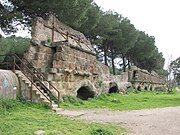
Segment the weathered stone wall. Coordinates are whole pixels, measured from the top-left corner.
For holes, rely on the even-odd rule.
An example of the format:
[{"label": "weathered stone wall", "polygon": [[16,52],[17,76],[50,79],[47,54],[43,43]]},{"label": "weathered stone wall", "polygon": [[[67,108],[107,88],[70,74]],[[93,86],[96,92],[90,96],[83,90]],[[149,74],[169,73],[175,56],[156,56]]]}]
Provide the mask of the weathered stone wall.
[{"label": "weathered stone wall", "polygon": [[115,82],[128,82],[128,72],[124,72],[119,75],[112,75],[110,76],[110,80],[114,81]]},{"label": "weathered stone wall", "polygon": [[29,50],[24,54],[24,57],[37,68],[48,68],[52,67],[53,53],[53,52],[52,48],[45,46],[39,43],[40,44],[36,44],[33,42],[30,46]]},{"label": "weathered stone wall", "polygon": [[57,68],[71,70],[75,70],[81,72],[86,72],[88,74],[97,74],[96,67],[96,58],[93,54],[87,53],[83,51],[79,50],[75,48],[73,48],[67,45],[61,45],[57,46],[58,50],[57,48],[56,51],[53,57],[53,68]]},{"label": "weathered stone wall", "polygon": [[155,71],[152,71],[151,73],[146,70],[143,70],[136,67],[132,67],[131,71],[129,71],[129,81],[132,82],[134,88],[137,89],[142,90],[140,89],[149,90],[164,90],[165,92],[166,88],[166,81],[159,76]]},{"label": "weathered stone wall", "polygon": [[[41,19],[43,18],[38,18],[34,23],[32,30],[32,40],[31,45],[28,51],[26,52],[25,57],[29,61],[46,76],[49,82],[59,90],[62,96],[66,95],[79,96],[79,97],[83,95],[78,95],[79,88],[82,92],[83,91],[81,88],[85,89],[90,95],[90,97],[98,94],[98,90],[95,88],[95,84],[98,72],[96,65],[96,59],[95,52],[89,41],[85,38],[83,34],[70,28],[51,16],[46,20]],[[49,88],[53,91],[54,95],[58,95],[57,94],[54,89]],[[49,43],[49,37],[52,40]]]},{"label": "weathered stone wall", "polygon": [[[114,76],[109,73],[109,68],[105,65],[99,62],[97,62],[95,52],[91,44],[85,37],[83,34],[63,24],[53,16],[51,16],[46,20],[41,19],[43,18],[38,18],[34,21],[32,29],[32,43],[28,51],[26,52],[25,57],[38,69],[46,76],[49,82],[59,90],[62,96],[66,95],[70,95],[80,97],[85,96],[82,98],[86,99],[88,96],[91,97],[97,95],[104,91],[107,92],[114,86],[119,88],[124,94],[127,87],[131,87],[131,81],[135,86],[142,85],[138,83],[148,81],[153,83],[158,82],[159,84],[161,80],[154,71],[152,74],[144,70],[136,69],[129,72],[126,72],[119,75]],[[54,90],[50,88],[54,95],[58,95]],[[144,84],[144,86],[149,88],[153,86],[151,86]],[[136,80],[137,84],[132,81]]]},{"label": "weathered stone wall", "polygon": [[110,80],[110,76],[109,67],[102,63],[98,61],[96,62],[97,64],[96,65],[98,74],[99,80],[108,81]]},{"label": "weathered stone wall", "polygon": [[19,82],[17,77],[12,71],[4,70],[0,70],[0,97],[14,98],[15,99],[18,94],[19,96]]},{"label": "weathered stone wall", "polygon": [[41,18],[37,18],[34,21],[32,28],[32,39],[38,41],[44,41],[53,42],[66,41],[73,46],[78,47],[82,49],[90,52],[95,54],[95,52],[91,45],[90,41],[86,39],[84,35],[78,31],[75,30],[67,26],[62,23],[57,19],[53,16],[48,16],[50,17],[46,19],[48,20],[44,20]]}]

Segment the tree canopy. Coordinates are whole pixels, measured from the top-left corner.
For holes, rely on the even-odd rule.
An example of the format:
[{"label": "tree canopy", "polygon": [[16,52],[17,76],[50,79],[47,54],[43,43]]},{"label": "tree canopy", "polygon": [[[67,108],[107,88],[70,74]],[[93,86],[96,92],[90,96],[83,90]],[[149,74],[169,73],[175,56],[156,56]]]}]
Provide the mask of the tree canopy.
[{"label": "tree canopy", "polygon": [[174,77],[178,84],[180,85],[180,57],[175,60],[171,62],[170,66],[174,75]]},{"label": "tree canopy", "polygon": [[102,60],[106,65],[111,66],[113,70],[113,74],[116,74],[115,69],[118,64],[114,64],[115,59],[118,59],[120,68],[124,71],[132,65],[136,65],[141,68],[149,70],[161,71],[163,70],[164,60],[162,53],[158,51],[158,49],[155,44],[155,37],[151,36],[144,32],[136,29],[129,19],[115,12],[111,11],[104,11],[95,3],[91,0],[28,0],[0,0],[0,27],[4,33],[8,34],[17,30],[17,25],[21,25],[25,27],[31,27],[32,22],[34,18],[39,17],[46,18],[48,15],[53,14],[60,20],[64,23],[84,33],[86,37],[90,39],[92,43],[96,48],[98,58]]}]

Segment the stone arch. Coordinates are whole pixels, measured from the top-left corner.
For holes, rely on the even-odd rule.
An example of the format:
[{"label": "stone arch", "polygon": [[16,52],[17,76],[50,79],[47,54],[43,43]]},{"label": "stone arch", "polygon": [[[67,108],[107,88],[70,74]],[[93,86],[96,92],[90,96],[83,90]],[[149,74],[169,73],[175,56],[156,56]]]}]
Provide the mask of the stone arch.
[{"label": "stone arch", "polygon": [[133,71],[133,79],[136,79],[137,71],[135,71],[137,70]]},{"label": "stone arch", "polygon": [[148,86],[146,86],[145,85],[144,90],[148,90]]},{"label": "stone arch", "polygon": [[140,84],[137,88],[137,90],[141,91],[141,87]]},{"label": "stone arch", "polygon": [[153,85],[150,85],[150,89],[152,92],[153,88]]},{"label": "stone arch", "polygon": [[109,93],[115,93],[119,92],[118,86],[116,82],[110,82],[109,85]]},{"label": "stone arch", "polygon": [[93,84],[88,80],[83,80],[85,81],[78,82],[75,88],[76,96],[77,97],[83,100],[87,100],[89,98],[94,98],[92,97],[96,96],[96,90]]}]

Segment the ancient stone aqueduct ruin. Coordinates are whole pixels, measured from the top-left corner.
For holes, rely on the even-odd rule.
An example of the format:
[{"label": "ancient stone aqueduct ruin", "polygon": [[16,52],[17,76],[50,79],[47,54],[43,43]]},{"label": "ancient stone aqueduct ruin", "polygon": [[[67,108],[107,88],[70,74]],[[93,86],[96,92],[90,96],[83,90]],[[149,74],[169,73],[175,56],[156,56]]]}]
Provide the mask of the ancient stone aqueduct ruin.
[{"label": "ancient stone aqueduct ruin", "polygon": [[[49,82],[60,91],[60,95],[63,96],[68,95],[72,96],[76,96],[82,99],[86,99],[91,98],[98,95],[103,92],[119,92],[125,93],[127,88],[133,87],[139,90],[143,89],[146,90],[151,90],[160,89],[165,90],[166,86],[166,82],[162,79],[154,72],[149,73],[148,71],[140,69],[136,67],[132,67],[128,72],[125,72],[120,75],[113,75],[109,73],[109,68],[96,60],[96,54],[91,44],[85,37],[83,34],[63,24],[53,16],[50,16],[46,21],[41,18],[37,18],[33,25],[32,30],[32,37],[31,44],[29,50],[23,56],[37,69],[44,74],[48,82]],[[16,89],[20,89],[18,93],[19,93],[26,98],[29,98],[29,93],[25,85],[15,74],[11,73],[6,73],[9,71],[0,71],[2,74],[0,84],[0,96],[13,95],[17,93],[12,91],[15,85]],[[52,90],[53,94],[57,96],[57,92]],[[43,82],[49,87],[46,81]],[[9,75],[15,77],[8,78]]]}]

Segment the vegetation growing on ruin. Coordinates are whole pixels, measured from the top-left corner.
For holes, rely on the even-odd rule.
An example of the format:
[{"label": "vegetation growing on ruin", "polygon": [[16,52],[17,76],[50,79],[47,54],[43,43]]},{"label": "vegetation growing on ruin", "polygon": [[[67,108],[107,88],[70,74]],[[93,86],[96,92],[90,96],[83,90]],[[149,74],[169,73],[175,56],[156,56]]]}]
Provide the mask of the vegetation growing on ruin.
[{"label": "vegetation growing on ruin", "polygon": [[50,111],[50,110],[47,106],[40,104],[32,103],[24,101],[21,101],[9,99],[0,99],[0,134],[3,135],[13,134],[14,135],[30,135],[34,134],[35,131],[41,130],[45,131],[46,135],[58,134],[73,135],[99,135],[97,134],[102,135],[100,134],[107,135],[119,135],[120,132],[125,132],[125,130],[116,125],[112,124],[108,124],[90,123],[84,121],[76,120],[73,118],[57,115]]},{"label": "vegetation growing on ruin", "polygon": [[67,101],[67,100],[61,103],[61,107],[66,108],[73,108],[77,109],[82,108],[108,108],[114,110],[136,110],[150,108],[157,108],[166,107],[179,106],[180,104],[180,99],[179,101],[180,96],[180,92],[174,91],[170,92],[154,91],[143,91],[139,92],[135,91],[136,92],[131,92],[126,95],[122,95],[118,93],[106,94],[101,94],[100,96],[93,99],[86,100],[82,100],[78,99],[75,97],[68,98],[71,100]]}]

